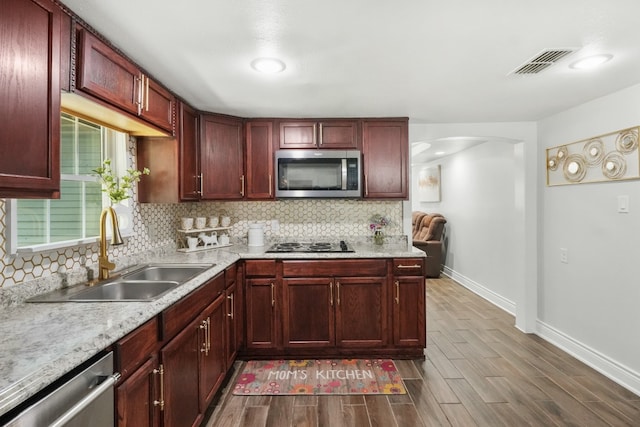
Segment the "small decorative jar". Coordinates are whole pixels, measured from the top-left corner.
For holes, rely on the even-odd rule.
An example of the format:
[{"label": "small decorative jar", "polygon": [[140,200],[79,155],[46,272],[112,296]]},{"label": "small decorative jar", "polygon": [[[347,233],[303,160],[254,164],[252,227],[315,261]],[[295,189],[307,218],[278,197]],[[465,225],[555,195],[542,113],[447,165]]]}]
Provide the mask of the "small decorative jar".
[{"label": "small decorative jar", "polygon": [[384,234],[382,230],[383,229],[376,229],[374,232],[373,239],[373,243],[376,245],[382,245],[384,242]]}]

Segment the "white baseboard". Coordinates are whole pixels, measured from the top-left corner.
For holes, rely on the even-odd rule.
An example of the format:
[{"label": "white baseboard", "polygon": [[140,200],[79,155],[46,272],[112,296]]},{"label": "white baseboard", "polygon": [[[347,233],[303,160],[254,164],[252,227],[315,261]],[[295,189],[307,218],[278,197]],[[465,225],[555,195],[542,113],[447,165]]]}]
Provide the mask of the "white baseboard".
[{"label": "white baseboard", "polygon": [[[536,323],[536,334],[607,377],[618,384],[636,394],[640,396],[640,374],[565,334],[539,320]],[[504,298],[480,284],[464,276],[445,266],[443,274],[500,308],[513,315],[515,311],[515,303]]]},{"label": "white baseboard", "polygon": [[473,292],[477,294],[498,307],[511,314],[515,315],[516,306],[514,302],[507,299],[465,276],[458,273],[446,266],[444,266],[442,273]]},{"label": "white baseboard", "polygon": [[578,341],[549,325],[541,321],[537,321],[537,335],[561,349],[576,358],[625,388],[640,396],[640,374],[623,365],[590,347]]}]

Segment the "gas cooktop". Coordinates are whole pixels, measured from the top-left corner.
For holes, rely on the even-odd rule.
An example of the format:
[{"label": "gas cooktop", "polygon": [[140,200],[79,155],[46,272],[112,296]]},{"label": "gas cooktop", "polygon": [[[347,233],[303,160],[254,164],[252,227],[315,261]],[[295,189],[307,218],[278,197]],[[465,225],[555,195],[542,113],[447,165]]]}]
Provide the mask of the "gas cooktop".
[{"label": "gas cooktop", "polygon": [[343,241],[339,242],[290,242],[278,243],[271,246],[266,252],[269,253],[293,252],[310,253],[320,253],[354,252],[354,249],[349,245]]}]

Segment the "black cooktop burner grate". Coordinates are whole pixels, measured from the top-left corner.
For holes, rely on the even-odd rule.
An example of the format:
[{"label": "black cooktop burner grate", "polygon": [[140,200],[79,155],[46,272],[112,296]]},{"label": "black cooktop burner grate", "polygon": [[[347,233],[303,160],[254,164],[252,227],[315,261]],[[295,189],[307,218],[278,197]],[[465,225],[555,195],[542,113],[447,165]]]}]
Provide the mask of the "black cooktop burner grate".
[{"label": "black cooktop burner grate", "polygon": [[314,252],[328,252],[332,253],[349,252],[355,252],[344,240],[336,243],[326,242],[285,242],[272,245],[266,252],[268,253],[289,252],[311,253]]}]

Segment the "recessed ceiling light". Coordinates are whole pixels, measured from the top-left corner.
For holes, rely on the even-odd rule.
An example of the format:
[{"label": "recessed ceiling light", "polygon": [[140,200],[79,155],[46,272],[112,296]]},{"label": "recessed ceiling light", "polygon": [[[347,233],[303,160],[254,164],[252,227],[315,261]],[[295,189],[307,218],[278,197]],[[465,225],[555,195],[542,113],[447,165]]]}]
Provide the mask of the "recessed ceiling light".
[{"label": "recessed ceiling light", "polygon": [[270,58],[265,57],[261,58],[257,58],[251,62],[251,67],[255,70],[264,73],[278,73],[283,71],[286,67],[284,62],[276,58]]},{"label": "recessed ceiling light", "polygon": [[591,69],[596,67],[612,59],[614,55],[606,54],[599,54],[601,55],[596,55],[584,58],[575,62],[570,65],[570,68],[579,69]]},{"label": "recessed ceiling light", "polygon": [[435,155],[443,155],[446,153],[443,151],[439,151],[435,152]]}]

